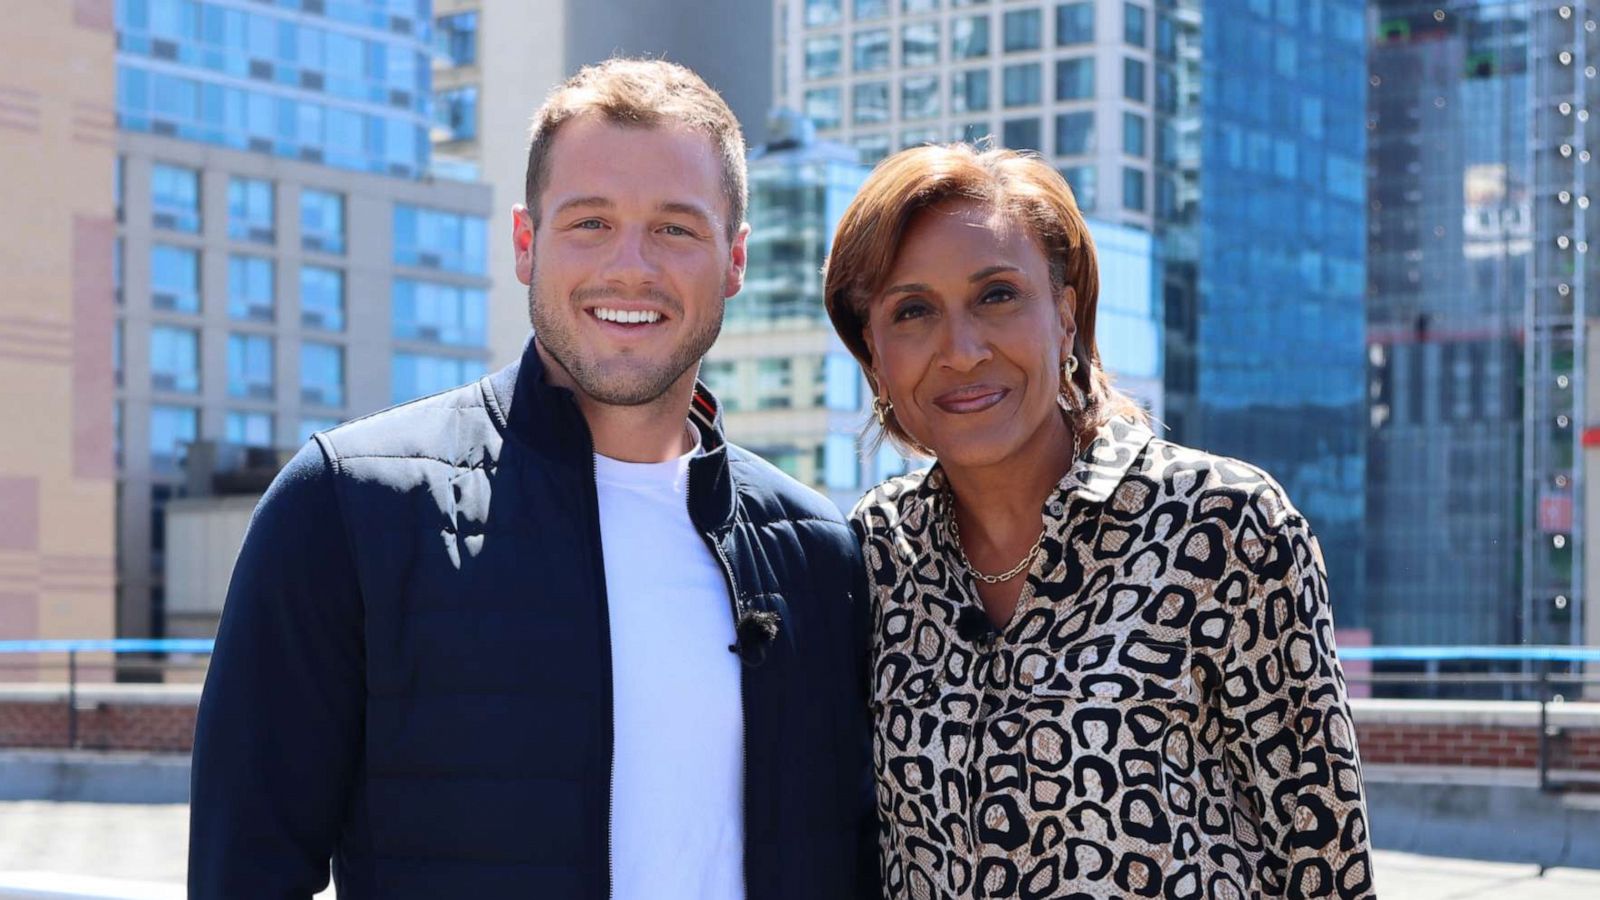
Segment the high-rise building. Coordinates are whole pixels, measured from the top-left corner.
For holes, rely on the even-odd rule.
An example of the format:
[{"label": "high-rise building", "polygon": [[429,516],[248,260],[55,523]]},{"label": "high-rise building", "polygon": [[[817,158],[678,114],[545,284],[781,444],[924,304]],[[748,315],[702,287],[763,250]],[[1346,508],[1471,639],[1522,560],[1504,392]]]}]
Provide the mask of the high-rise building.
[{"label": "high-rise building", "polygon": [[1595,255],[1588,245],[1596,223],[1590,201],[1600,45],[1597,3],[1568,0],[1379,0],[1373,6],[1370,70],[1370,286],[1368,318],[1372,402],[1369,434],[1368,565],[1371,628],[1380,643],[1555,644],[1582,643],[1586,585],[1584,433],[1593,378],[1588,326],[1594,314]]},{"label": "high-rise building", "polygon": [[428,177],[431,4],[426,0],[318,0],[270,5],[229,0],[119,0],[116,10],[118,158],[114,169],[116,325],[112,347],[116,382],[118,585],[118,634],[125,636],[208,633],[212,621],[165,616],[165,503],[185,490],[184,462],[190,445],[198,441],[253,448],[294,448],[315,429],[471,379],[484,370],[487,356],[487,187]]},{"label": "high-rise building", "polygon": [[1365,627],[1363,557],[1366,385],[1363,302],[1365,293],[1366,0],[1267,3],[1256,0],[1179,0],[1171,11],[1177,35],[1177,105],[1162,127],[1195,145],[1174,152],[1180,199],[1160,228],[1170,236],[1175,277],[1168,282],[1168,332],[1176,351],[1168,369],[1181,386],[1170,394],[1179,439],[1261,466],[1278,479],[1312,524],[1323,550],[1339,627]]},{"label": "high-rise building", "polygon": [[[617,55],[665,58],[691,67],[727,99],[752,145],[759,143],[772,96],[770,85],[770,7],[748,0],[699,0],[691,6],[657,0],[434,0],[434,171],[480,178],[492,187],[495,234],[490,251],[491,270],[509,273],[513,268],[509,210],[524,199],[529,122],[550,90],[581,67]],[[517,359],[529,330],[527,288],[510,277],[498,280],[491,298],[490,328],[493,365]]]},{"label": "high-rise building", "polygon": [[1152,227],[1173,190],[1159,163],[1162,137],[1157,113],[1176,104],[1173,21],[1150,2],[1083,0],[1079,2],[989,2],[982,0],[795,0],[776,4],[774,86],[781,104],[803,111],[823,137],[854,146],[869,164],[896,150],[929,142],[974,141],[989,135],[1006,148],[1035,150],[1059,167],[1075,191],[1081,209],[1103,221]]},{"label": "high-rise building", "polygon": [[[105,198],[111,194],[115,136],[110,100],[114,83],[114,41],[110,3],[10,3],[8,24],[0,35],[0,222],[0,272],[5,273],[5,290],[0,292],[0,602],[0,639],[108,637],[113,633],[114,544],[111,526],[115,475],[112,453],[112,249],[116,228]],[[20,658],[0,656],[0,680],[61,679],[61,671],[17,667]]]},{"label": "high-rise building", "polygon": [[[1360,624],[1364,372],[1362,303],[1365,241],[1363,236],[1364,4],[1359,0],[1295,3],[1252,0],[794,0],[776,4],[774,77],[777,97],[803,110],[824,137],[853,145],[867,163],[918,143],[989,138],[1001,146],[1036,151],[1060,170],[1100,233],[1112,225],[1155,234],[1160,264],[1140,267],[1158,279],[1157,333],[1160,418],[1172,438],[1259,463],[1277,476],[1312,521],[1327,551],[1342,626]],[[1109,348],[1102,354],[1112,370],[1120,363]]]}]

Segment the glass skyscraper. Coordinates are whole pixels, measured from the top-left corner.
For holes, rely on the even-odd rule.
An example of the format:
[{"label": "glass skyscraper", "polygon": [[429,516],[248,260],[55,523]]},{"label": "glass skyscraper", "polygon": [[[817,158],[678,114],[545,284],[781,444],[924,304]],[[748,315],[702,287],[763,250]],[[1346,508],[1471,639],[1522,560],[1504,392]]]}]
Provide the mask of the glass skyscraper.
[{"label": "glass skyscraper", "polygon": [[1595,4],[1532,0],[1380,1],[1375,4],[1371,45],[1371,180],[1369,340],[1371,371],[1368,555],[1372,629],[1379,643],[1550,644],[1580,643],[1585,572],[1583,438],[1588,372],[1586,334],[1592,313],[1595,258],[1586,244],[1595,224],[1585,185],[1593,167],[1596,43]]},{"label": "glass skyscraper", "polygon": [[1179,343],[1189,342],[1173,368],[1181,383],[1172,399],[1179,439],[1261,466],[1278,479],[1317,532],[1327,563],[1338,624],[1342,629],[1364,626],[1363,509],[1365,396],[1364,313],[1366,236],[1365,183],[1366,27],[1363,0],[1320,0],[1316,4],[1238,0],[1196,0],[1177,4],[1184,50],[1183,97],[1171,131],[1197,141],[1198,157],[1175,148],[1173,164],[1185,167],[1183,205],[1175,214],[1177,272],[1193,267],[1193,296],[1180,284],[1173,289]]},{"label": "glass skyscraper", "polygon": [[270,3],[239,0],[117,0],[118,82],[116,107],[121,128],[362,171],[414,178],[426,170],[430,144],[431,0],[276,0]]}]

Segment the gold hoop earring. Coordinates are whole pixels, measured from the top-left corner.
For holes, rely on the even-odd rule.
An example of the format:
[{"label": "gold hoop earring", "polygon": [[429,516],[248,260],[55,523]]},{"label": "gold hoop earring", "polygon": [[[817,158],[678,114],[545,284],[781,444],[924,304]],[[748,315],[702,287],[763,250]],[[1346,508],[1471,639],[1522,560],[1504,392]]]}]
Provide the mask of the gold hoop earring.
[{"label": "gold hoop earring", "polygon": [[886,428],[888,415],[893,411],[893,402],[887,401],[880,397],[875,397],[873,403],[873,413],[880,428]]},{"label": "gold hoop earring", "polygon": [[1073,404],[1068,398],[1068,391],[1072,392],[1075,398],[1081,398],[1081,393],[1072,380],[1080,365],[1075,355],[1069,354],[1063,362],[1061,376],[1061,387],[1057,397],[1058,406],[1065,412],[1069,414],[1075,412]]}]

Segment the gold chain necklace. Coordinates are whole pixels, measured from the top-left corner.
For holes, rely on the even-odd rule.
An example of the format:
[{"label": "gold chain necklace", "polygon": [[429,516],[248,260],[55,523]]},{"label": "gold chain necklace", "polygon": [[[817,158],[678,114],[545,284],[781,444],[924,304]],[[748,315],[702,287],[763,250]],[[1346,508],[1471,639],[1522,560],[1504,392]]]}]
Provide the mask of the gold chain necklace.
[{"label": "gold chain necklace", "polygon": [[[960,535],[958,519],[954,505],[952,492],[951,497],[949,520],[952,536],[959,559],[964,568],[975,578],[983,583],[993,585],[1009,581],[1029,568],[1040,552],[1049,528],[1047,521],[1031,548],[1014,567],[998,575],[992,575],[981,572],[968,559]],[[1080,451],[1078,434],[1074,430],[1072,464],[1075,465]]]}]

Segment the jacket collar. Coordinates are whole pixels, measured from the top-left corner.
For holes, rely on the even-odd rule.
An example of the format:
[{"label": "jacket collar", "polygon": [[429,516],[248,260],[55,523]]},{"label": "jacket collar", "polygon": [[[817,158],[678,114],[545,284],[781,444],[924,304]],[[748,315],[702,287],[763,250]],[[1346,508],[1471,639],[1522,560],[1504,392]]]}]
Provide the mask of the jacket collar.
[{"label": "jacket collar", "polygon": [[[538,454],[556,462],[587,465],[592,459],[592,436],[570,390],[549,383],[533,337],[529,335],[519,360],[483,378],[485,399],[499,428]],[[725,438],[721,405],[703,383],[697,381],[689,410],[689,422],[700,431],[703,453],[691,460],[689,511],[695,526],[706,532],[719,531],[732,524],[736,489],[729,467],[729,446]]]}]

